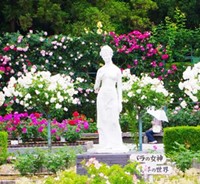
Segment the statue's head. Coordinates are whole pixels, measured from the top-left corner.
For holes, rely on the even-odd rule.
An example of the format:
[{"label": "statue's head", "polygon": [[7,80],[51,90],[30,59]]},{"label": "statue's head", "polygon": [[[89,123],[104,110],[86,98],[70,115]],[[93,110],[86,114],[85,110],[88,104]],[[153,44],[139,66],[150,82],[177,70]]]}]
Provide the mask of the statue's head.
[{"label": "statue's head", "polygon": [[101,47],[100,55],[104,60],[112,58],[113,54],[113,51],[111,47],[107,45]]}]

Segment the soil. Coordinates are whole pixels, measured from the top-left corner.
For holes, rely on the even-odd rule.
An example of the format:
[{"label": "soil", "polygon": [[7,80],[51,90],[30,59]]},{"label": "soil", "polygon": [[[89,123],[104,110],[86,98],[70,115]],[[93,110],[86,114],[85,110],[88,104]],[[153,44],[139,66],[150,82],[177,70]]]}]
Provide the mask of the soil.
[{"label": "soil", "polygon": [[47,174],[43,175],[42,173],[37,175],[31,176],[25,176],[25,177],[20,175],[19,171],[18,171],[14,169],[14,165],[12,164],[5,164],[0,166],[0,184],[2,180],[3,181],[15,181],[16,184],[22,184],[27,183],[25,184],[31,183],[35,183],[36,180],[38,184],[41,183],[42,183],[43,179],[47,176],[49,175]]}]

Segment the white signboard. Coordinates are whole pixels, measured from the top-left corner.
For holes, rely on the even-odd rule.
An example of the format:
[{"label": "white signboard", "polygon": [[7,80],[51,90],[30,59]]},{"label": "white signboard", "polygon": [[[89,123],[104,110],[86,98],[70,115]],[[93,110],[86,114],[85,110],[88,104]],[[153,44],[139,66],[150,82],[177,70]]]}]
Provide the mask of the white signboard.
[{"label": "white signboard", "polygon": [[11,140],[11,145],[18,145],[19,144],[18,140]]},{"label": "white signboard", "polygon": [[166,158],[165,155],[161,154],[133,154],[131,155],[130,156],[130,160],[132,161],[136,161],[142,163],[151,163],[160,164],[164,164],[166,162]]},{"label": "white signboard", "polygon": [[136,161],[140,163],[141,163],[137,168],[139,169],[142,174],[147,175],[157,175],[161,174],[162,175],[167,174],[171,174],[172,172],[172,167],[167,165],[161,165],[164,164],[166,161],[166,156],[163,154],[157,154],[159,153],[153,154],[147,154],[137,153],[139,154],[134,154],[130,155],[130,160],[132,161]]},{"label": "white signboard", "polygon": [[138,166],[138,168],[141,172],[143,174],[153,175],[157,175],[162,174],[160,175],[171,174],[172,172],[172,167],[167,165],[163,165],[149,164],[142,164]]}]

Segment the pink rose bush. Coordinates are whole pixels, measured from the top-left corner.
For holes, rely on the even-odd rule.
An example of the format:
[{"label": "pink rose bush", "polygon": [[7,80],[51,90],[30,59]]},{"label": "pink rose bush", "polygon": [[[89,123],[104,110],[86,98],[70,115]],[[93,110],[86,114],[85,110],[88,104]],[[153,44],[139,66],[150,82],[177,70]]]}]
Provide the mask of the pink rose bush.
[{"label": "pink rose bush", "polygon": [[156,45],[152,43],[151,42],[151,34],[150,32],[146,32],[142,33],[139,30],[135,30],[127,34],[118,35],[114,32],[110,32],[110,36],[114,39],[110,42],[116,47],[119,59],[122,62],[118,62],[119,65],[124,69],[128,68],[131,69],[132,73],[134,73],[139,76],[141,72],[146,73],[150,73],[151,77],[157,77],[162,80],[164,78],[168,77],[168,75],[173,74],[177,71],[176,65],[172,65],[167,72],[165,68],[166,68],[165,64],[169,58],[169,56],[166,49],[163,45]]},{"label": "pink rose bush", "polygon": [[[21,137],[23,141],[34,140],[38,138],[46,138],[47,134],[47,127],[48,121],[47,119],[43,117],[41,113],[33,113],[29,114],[26,112],[22,113],[18,113],[17,112],[13,113],[10,113],[3,116],[0,116],[0,130],[2,130],[6,131],[10,135],[12,139],[16,139],[17,137]],[[80,118],[76,120],[75,124],[72,125],[70,122],[74,117],[74,115],[72,119],[65,119],[60,122],[55,119],[54,118],[51,122],[51,131],[52,137],[58,140],[59,140],[61,136],[67,136],[72,127],[74,128],[74,133],[74,134],[78,132],[79,136],[81,136],[82,130],[87,130],[89,127],[89,123],[84,115],[80,115],[85,118]],[[73,132],[70,132],[70,134],[73,133]]]}]

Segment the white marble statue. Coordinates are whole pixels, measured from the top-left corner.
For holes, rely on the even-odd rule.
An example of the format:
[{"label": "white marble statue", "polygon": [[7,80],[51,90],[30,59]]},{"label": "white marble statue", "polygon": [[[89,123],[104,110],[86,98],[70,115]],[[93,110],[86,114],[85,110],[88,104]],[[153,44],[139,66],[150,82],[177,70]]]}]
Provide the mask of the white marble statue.
[{"label": "white marble statue", "polygon": [[112,62],[113,50],[108,45],[101,47],[100,55],[106,64],[100,68],[97,72],[97,74],[94,88],[96,93],[98,93],[97,98],[97,125],[99,136],[99,144],[97,148],[96,147],[96,152],[113,153],[118,152],[116,153],[128,152],[128,148],[123,144],[121,128],[119,122],[119,114],[122,110],[122,87],[121,70]]}]

